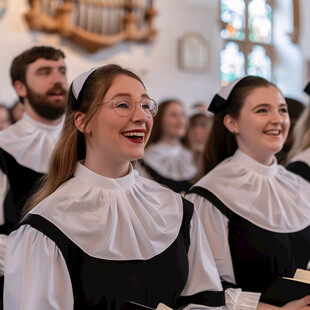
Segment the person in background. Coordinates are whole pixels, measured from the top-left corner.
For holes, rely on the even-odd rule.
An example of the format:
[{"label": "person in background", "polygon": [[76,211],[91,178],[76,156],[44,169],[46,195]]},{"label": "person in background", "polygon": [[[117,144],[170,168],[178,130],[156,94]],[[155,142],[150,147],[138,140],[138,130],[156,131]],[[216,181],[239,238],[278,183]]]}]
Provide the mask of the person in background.
[{"label": "person in background", "polygon": [[[308,104],[306,108],[297,122],[293,132],[294,142],[291,151],[289,152],[286,165],[288,170],[293,172],[301,176],[305,179],[310,182],[310,104]],[[310,84],[309,82],[304,91],[310,96]]]},{"label": "person in background", "polygon": [[293,277],[296,268],[308,269],[310,258],[310,184],[297,175],[286,170],[283,166],[278,164],[275,155],[282,148],[289,129],[289,116],[286,102],[281,92],[275,85],[260,77],[248,76],[236,80],[219,91],[211,102],[209,110],[214,113],[214,121],[205,150],[204,159],[204,168],[205,176],[194,185],[185,197],[193,202],[198,212],[221,278],[228,287],[235,285],[246,291],[264,293],[278,277]]},{"label": "person in background", "polygon": [[22,208],[27,198],[34,191],[37,181],[48,171],[49,159],[62,128],[66,94],[68,87],[66,75],[66,67],[64,62],[65,54],[60,50],[46,46],[36,46],[21,53],[13,59],[10,70],[12,84],[25,109],[22,119],[0,132],[0,250],[0,274],[3,275],[6,243],[7,237],[18,222]]},{"label": "person in background", "polygon": [[24,106],[22,102],[23,101],[17,100],[13,105],[10,110],[11,118],[13,123],[17,122],[19,120],[23,117],[24,111]]},{"label": "person in background", "polygon": [[182,103],[176,99],[167,99],[159,104],[158,113],[154,119],[154,125],[149,142],[142,160],[135,163],[135,167],[143,176],[151,178],[160,183],[170,188],[176,192],[183,193],[187,191],[192,184],[191,180],[196,176],[197,170],[192,153],[189,149],[185,147],[182,140],[185,136],[187,125],[187,118]]},{"label": "person in background", "polygon": [[74,310],[103,309],[120,310],[125,300],[155,308],[160,302],[176,309],[185,306],[189,309],[256,309],[259,295],[232,289],[224,293],[221,285],[213,258],[198,217],[193,205],[178,194],[152,180],[140,176],[130,163],[143,156],[145,146],[150,136],[154,117],[157,112],[157,104],[148,94],[143,83],[136,74],[117,65],[105,65],[82,74],[73,80],[70,88],[63,131],[52,157],[50,169],[40,188],[26,205],[23,220],[8,239],[5,274],[4,309],[31,310],[35,309],[54,310],[59,309]]},{"label": "person in background", "polygon": [[288,111],[290,119],[290,126],[287,138],[284,143],[282,150],[276,154],[277,161],[281,164],[285,164],[286,160],[287,160],[287,156],[293,144],[293,130],[297,121],[301,115],[305,107],[303,103],[295,99],[287,97],[285,97],[286,102],[288,107]]},{"label": "person in background", "polygon": [[194,161],[197,167],[197,171],[198,175],[201,172],[203,163],[203,152],[207,137],[208,134],[212,125],[213,116],[210,112],[206,111],[207,108],[201,104],[194,104],[189,110],[187,114],[188,118],[188,125],[186,134],[183,140],[186,147],[192,151]]},{"label": "person in background", "polygon": [[1,104],[0,105],[0,130],[2,130],[6,128],[10,125],[12,124],[11,118],[10,116],[10,112],[8,108],[5,105]]}]

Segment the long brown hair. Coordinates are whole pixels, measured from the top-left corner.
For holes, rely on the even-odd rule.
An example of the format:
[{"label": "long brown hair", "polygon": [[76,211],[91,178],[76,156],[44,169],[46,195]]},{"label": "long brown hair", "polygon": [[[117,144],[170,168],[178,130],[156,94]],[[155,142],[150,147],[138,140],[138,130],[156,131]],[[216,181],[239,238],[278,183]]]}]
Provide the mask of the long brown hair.
[{"label": "long brown hair", "polygon": [[77,111],[85,113],[85,127],[89,123],[100,107],[105,96],[115,78],[119,75],[126,75],[136,79],[144,86],[140,78],[134,73],[115,64],[111,64],[99,68],[90,75],[86,80],[79,95],[78,100],[74,98],[71,85],[67,102],[66,113],[63,129],[59,140],[55,147],[54,151],[52,155],[48,174],[42,179],[38,190],[27,202],[23,210],[23,216],[33,208],[40,202],[52,193],[62,184],[68,180],[73,174],[76,168],[78,161],[85,158],[86,150],[86,136],[75,127],[75,115]]},{"label": "long brown hair", "polygon": [[204,149],[203,158],[203,168],[200,177],[203,176],[211,170],[218,164],[227,158],[233,155],[238,146],[235,137],[224,125],[224,119],[225,115],[230,115],[233,119],[238,119],[242,107],[247,96],[250,95],[251,91],[257,88],[264,87],[277,87],[272,83],[263,78],[256,76],[247,76],[238,82],[231,92],[227,99],[227,104],[225,109],[214,115],[214,120]]},{"label": "long brown hair", "polygon": [[154,118],[154,121],[152,131],[148,142],[148,146],[159,141],[162,138],[163,134],[163,119],[167,109],[171,103],[177,103],[183,106],[183,104],[179,101],[181,100],[171,98],[163,101],[159,103],[158,108],[158,112]]}]

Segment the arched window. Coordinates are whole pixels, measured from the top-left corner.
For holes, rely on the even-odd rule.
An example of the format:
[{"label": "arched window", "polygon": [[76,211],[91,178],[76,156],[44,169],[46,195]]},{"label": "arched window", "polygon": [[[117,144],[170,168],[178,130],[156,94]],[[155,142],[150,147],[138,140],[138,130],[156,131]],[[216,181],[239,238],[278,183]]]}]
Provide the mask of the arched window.
[{"label": "arched window", "polygon": [[221,20],[222,24],[221,35],[224,41],[224,47],[221,52],[220,61],[220,68],[221,84],[226,85],[233,80],[246,74],[258,75],[272,81],[272,62],[273,58],[272,31],[272,0],[221,0]]},{"label": "arched window", "polygon": [[264,47],[260,45],[255,45],[257,46],[254,46],[252,51],[248,54],[248,63],[247,74],[260,76],[270,80],[272,79],[272,64],[270,59],[266,53],[265,49]]},{"label": "arched window", "polygon": [[251,0],[248,5],[248,19],[249,37],[250,41],[254,42],[267,43],[271,43],[272,17],[272,11],[271,6],[267,4],[265,0]]},{"label": "arched window", "polygon": [[221,75],[221,79],[223,86],[228,84],[237,78],[244,76],[245,72],[245,58],[243,53],[239,51],[239,47],[237,43],[233,42],[228,42],[225,47],[221,52],[220,57],[221,69],[220,67]]},{"label": "arched window", "polygon": [[221,20],[226,24],[224,29],[221,32],[221,36],[226,39],[243,40],[245,39],[245,4],[244,0],[238,0],[234,1],[228,0],[221,0]]}]

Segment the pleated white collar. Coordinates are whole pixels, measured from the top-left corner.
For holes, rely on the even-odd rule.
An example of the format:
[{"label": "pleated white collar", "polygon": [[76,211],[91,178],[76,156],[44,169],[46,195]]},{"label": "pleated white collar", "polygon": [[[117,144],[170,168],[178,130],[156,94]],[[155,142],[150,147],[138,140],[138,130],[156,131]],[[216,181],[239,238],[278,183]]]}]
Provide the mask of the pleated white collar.
[{"label": "pleated white collar", "polygon": [[32,119],[24,112],[23,118],[19,121],[0,132],[0,147],[5,151],[15,158],[16,161],[21,165],[40,173],[46,173],[48,169],[49,160],[62,128],[63,122],[55,126],[46,125],[38,122]]},{"label": "pleated white collar", "polygon": [[310,147],[309,147],[302,152],[298,154],[290,160],[290,164],[292,162],[301,161],[305,163],[310,167]]},{"label": "pleated white collar", "polygon": [[310,184],[298,176],[288,171],[282,166],[277,164],[276,158],[271,166],[266,166],[259,163],[238,149],[234,155],[221,163],[195,184],[209,190],[219,198],[226,206],[239,215],[261,228],[276,232],[291,232],[298,231],[310,225]]},{"label": "pleated white collar", "polygon": [[193,157],[191,152],[187,149],[180,143],[173,146],[166,144],[162,142],[158,142],[150,145],[146,148],[145,153],[143,159],[147,165],[156,171],[156,172],[164,177],[178,181],[185,180],[190,180],[196,175],[197,169],[194,163]]},{"label": "pleated white collar", "polygon": [[98,258],[116,260],[139,259],[148,259],[162,252],[170,246],[177,237],[183,217],[182,199],[179,195],[151,180],[146,179],[138,175],[137,171],[130,166],[130,173],[124,177],[117,179],[106,178],[95,173],[79,163],[74,176],[62,185],[51,195],[34,208],[30,213],[39,214],[53,223],[69,238],[89,255]]}]

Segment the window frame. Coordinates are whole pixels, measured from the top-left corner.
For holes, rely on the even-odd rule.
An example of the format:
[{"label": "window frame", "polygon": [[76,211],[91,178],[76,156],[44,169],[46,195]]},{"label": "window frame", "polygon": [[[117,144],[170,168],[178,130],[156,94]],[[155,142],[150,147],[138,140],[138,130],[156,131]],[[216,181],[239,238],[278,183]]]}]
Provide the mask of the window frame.
[{"label": "window frame", "polygon": [[[220,48],[222,52],[225,48],[228,42],[233,42],[237,44],[239,48],[239,51],[243,53],[245,60],[245,74],[247,74],[248,66],[248,56],[253,50],[254,46],[259,45],[265,48],[266,54],[270,59],[271,63],[271,80],[275,79],[274,78],[274,65],[276,60],[276,56],[275,47],[273,43],[274,29],[274,18],[275,0],[266,0],[266,4],[270,5],[272,9],[272,17],[271,21],[272,25],[271,32],[271,43],[257,42],[250,41],[249,37],[248,16],[248,6],[251,0],[244,0],[245,4],[245,30],[244,28],[245,34],[245,40],[238,40],[230,38],[225,39],[221,36],[222,41],[224,45]],[[221,18],[221,0],[219,7],[220,25],[220,31],[226,28],[227,23],[223,22]],[[222,84],[222,79],[221,82]]]}]

